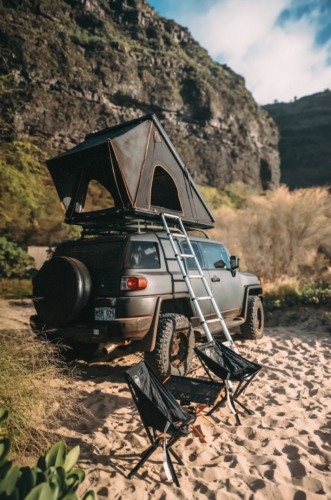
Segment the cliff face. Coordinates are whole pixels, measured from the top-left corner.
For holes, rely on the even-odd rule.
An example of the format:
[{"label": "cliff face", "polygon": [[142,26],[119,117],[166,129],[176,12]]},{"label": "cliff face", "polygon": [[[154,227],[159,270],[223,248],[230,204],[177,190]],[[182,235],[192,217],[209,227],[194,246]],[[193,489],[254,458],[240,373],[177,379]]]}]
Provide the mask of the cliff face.
[{"label": "cliff face", "polygon": [[273,121],[255,102],[245,87],[244,79],[226,66],[214,62],[192,37],[187,29],[154,13],[153,8],[144,0],[3,0],[0,15],[1,75],[11,74],[15,82],[12,91],[1,95],[1,113],[12,122],[21,139],[34,142],[50,155],[66,150],[81,141],[87,133],[151,112],[156,113],[196,182],[221,188],[226,184],[239,181],[258,187],[271,188],[279,184],[278,130]]},{"label": "cliff face", "polygon": [[281,137],[279,146],[281,161],[281,182],[287,184],[291,188],[302,188],[314,186],[331,185],[331,92],[327,91],[304,97],[291,103],[276,103],[262,107],[268,112],[278,125]]}]

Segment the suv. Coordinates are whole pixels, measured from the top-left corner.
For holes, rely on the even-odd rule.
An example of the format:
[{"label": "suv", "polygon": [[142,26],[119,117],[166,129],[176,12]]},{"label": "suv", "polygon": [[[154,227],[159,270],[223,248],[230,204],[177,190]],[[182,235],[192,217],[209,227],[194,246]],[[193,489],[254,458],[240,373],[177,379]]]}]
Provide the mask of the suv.
[{"label": "suv", "polygon": [[[190,367],[194,352],[195,340],[203,341],[205,334],[174,255],[170,242],[165,232],[156,227],[146,226],[137,230],[133,228],[107,234],[83,235],[80,240],[64,243],[58,246],[52,258],[44,264],[34,280],[34,301],[37,315],[30,318],[35,329],[51,330],[56,336],[74,341],[76,347],[85,345],[90,354],[94,352],[100,343],[111,345],[110,350],[119,345],[130,344],[133,351],[144,351],[148,362],[162,379],[172,374],[184,375]],[[255,340],[263,336],[264,317],[261,297],[262,289],[256,276],[239,270],[239,257],[231,257],[224,244],[210,238],[203,230],[202,237],[189,235],[190,240],[205,277],[226,323],[229,328],[239,327],[243,338]],[[183,233],[172,227],[172,235],[182,254],[190,253],[187,242],[175,236]],[[206,319],[217,318],[208,299],[199,304]],[[196,296],[206,295],[202,280],[190,280]],[[196,274],[196,265],[193,259],[184,259],[188,274]],[[213,322],[212,335],[223,335],[220,322]]]}]

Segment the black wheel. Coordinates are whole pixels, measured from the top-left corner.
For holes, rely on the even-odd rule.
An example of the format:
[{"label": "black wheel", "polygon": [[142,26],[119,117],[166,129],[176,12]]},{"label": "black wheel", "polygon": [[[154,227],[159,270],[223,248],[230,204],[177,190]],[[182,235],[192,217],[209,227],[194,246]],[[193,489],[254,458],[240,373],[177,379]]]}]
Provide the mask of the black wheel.
[{"label": "black wheel", "polygon": [[260,298],[257,296],[248,296],[247,313],[246,322],[240,326],[241,333],[244,338],[252,340],[257,340],[263,337],[264,321],[264,314],[263,305]]},{"label": "black wheel", "polygon": [[68,324],[75,319],[87,304],[90,294],[92,284],[89,272],[84,264],[76,259],[62,256],[60,257],[54,257],[45,263],[38,272],[34,280],[33,291],[33,297],[35,309],[42,320],[48,325],[63,326]]},{"label": "black wheel", "polygon": [[194,353],[195,340],[194,335],[190,321],[184,316],[177,314],[167,313],[160,316],[155,347],[153,351],[145,353],[145,358],[155,373],[159,376],[161,380],[165,379],[168,375],[185,375],[188,371],[191,365]]}]

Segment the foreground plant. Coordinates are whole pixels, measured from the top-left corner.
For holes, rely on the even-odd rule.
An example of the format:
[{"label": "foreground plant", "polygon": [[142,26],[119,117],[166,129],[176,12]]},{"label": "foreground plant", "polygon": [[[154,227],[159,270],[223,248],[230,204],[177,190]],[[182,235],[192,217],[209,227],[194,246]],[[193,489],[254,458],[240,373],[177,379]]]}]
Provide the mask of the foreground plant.
[{"label": "foreground plant", "polygon": [[[9,438],[0,439],[0,500],[78,500],[76,493],[79,486],[85,479],[85,473],[82,469],[74,469],[81,449],[77,446],[68,453],[64,442],[59,442],[52,447],[49,452],[39,458],[36,466],[30,467],[19,467],[13,464],[8,459],[11,446],[11,442]],[[2,429],[8,418],[8,411],[0,407],[0,438],[6,434]],[[91,490],[86,493],[82,500],[95,500],[95,493]]]}]

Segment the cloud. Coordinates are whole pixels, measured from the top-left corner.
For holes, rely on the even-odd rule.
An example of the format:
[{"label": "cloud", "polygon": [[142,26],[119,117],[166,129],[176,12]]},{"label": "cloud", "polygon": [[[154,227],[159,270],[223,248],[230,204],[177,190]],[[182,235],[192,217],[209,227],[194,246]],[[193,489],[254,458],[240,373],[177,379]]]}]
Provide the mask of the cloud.
[{"label": "cloud", "polygon": [[[209,52],[214,59],[229,66],[246,79],[246,86],[253,94],[258,103],[263,104],[272,102],[276,99],[280,101],[288,101],[294,98],[322,91],[331,86],[331,68],[330,64],[331,44],[326,17],[325,7],[329,2],[309,0],[216,0],[205,12],[190,12],[189,17],[180,13],[176,20],[189,27],[193,35]],[[324,33],[322,40],[320,33]]]}]

